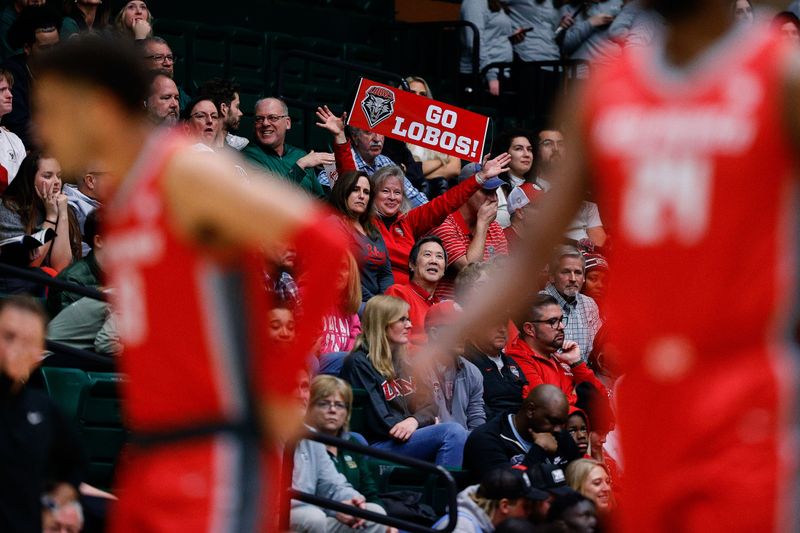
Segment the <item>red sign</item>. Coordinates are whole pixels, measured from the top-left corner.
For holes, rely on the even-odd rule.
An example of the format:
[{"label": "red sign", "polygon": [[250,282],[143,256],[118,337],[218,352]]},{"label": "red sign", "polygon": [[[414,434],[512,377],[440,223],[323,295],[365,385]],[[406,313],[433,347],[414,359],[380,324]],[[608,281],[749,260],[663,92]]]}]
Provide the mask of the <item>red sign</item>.
[{"label": "red sign", "polygon": [[357,94],[349,115],[348,125],[367,130],[462,159],[474,162],[481,162],[490,118],[396,88],[361,78]]}]

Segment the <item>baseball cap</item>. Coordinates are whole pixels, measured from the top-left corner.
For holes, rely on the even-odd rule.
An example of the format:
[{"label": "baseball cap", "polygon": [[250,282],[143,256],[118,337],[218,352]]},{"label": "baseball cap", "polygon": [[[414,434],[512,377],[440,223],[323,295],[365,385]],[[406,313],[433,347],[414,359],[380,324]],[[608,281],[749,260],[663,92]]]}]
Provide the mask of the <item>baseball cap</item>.
[{"label": "baseball cap", "polygon": [[[479,171],[480,167],[477,163],[469,163],[463,167],[458,177],[458,182],[460,183],[476,174]],[[495,190],[505,183],[503,180],[497,177],[493,177],[485,181],[481,188],[485,190]]]},{"label": "baseball cap", "polygon": [[533,485],[529,476],[527,467],[520,465],[510,467],[502,467],[489,471],[483,478],[477,490],[477,496],[491,500],[527,498],[533,500],[545,500],[549,498],[549,494]]},{"label": "baseball cap", "polygon": [[536,189],[532,183],[525,183],[520,186],[513,189],[508,197],[508,209],[510,214],[512,214],[517,210],[526,206],[533,202],[543,191]]},{"label": "baseball cap", "polygon": [[458,315],[462,312],[462,308],[455,301],[449,300],[445,300],[430,307],[427,312],[425,318],[425,328],[450,325],[454,323]]},{"label": "baseball cap", "polygon": [[530,475],[533,485],[539,489],[557,495],[567,495],[571,494],[575,491],[567,485],[565,472],[561,466],[549,464],[541,463],[531,468]]},{"label": "baseball cap", "polygon": [[603,255],[594,253],[588,253],[584,254],[585,262],[585,273],[596,269],[609,270],[609,265],[606,259]]}]

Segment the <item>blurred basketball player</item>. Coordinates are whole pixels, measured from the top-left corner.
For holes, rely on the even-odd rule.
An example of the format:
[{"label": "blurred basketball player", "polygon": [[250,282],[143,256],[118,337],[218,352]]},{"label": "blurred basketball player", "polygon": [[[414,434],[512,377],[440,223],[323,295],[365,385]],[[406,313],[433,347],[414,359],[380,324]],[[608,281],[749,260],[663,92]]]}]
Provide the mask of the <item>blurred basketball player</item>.
[{"label": "blurred basketball player", "polygon": [[625,482],[619,529],[624,532],[725,531],[772,531],[789,529],[790,486],[794,472],[794,450],[789,439],[795,372],[785,333],[794,294],[796,222],[794,165],[800,139],[800,62],[764,24],[740,26],[733,23],[729,0],[648,0],[667,20],[667,27],[652,48],[627,51],[619,61],[596,72],[565,115],[571,154],[563,177],[542,207],[541,218],[509,270],[486,289],[484,304],[469,309],[461,330],[508,310],[518,314],[530,300],[519,296],[529,290],[530,273],[538,271],[588,188],[592,189],[614,234],[613,262],[615,282],[608,296],[609,324],[627,372],[620,390],[618,416],[624,456]]},{"label": "blurred basketball player", "polygon": [[[113,302],[120,317],[119,330],[125,349],[119,365],[126,378],[123,388],[126,421],[133,433],[133,445],[118,476],[120,500],[113,513],[112,531],[161,532],[242,532],[275,530],[262,514],[267,510],[265,443],[292,436],[301,424],[293,398],[298,374],[313,343],[314,332],[333,301],[335,289],[326,281],[342,262],[346,242],[320,222],[325,212],[300,192],[269,178],[243,183],[232,163],[217,155],[196,153],[175,131],[153,129],[141,104],[146,96],[147,75],[135,50],[101,37],[90,36],[72,40],[45,57],[37,67],[34,121],[44,149],[59,160],[66,173],[77,173],[90,162],[101,162],[108,175],[105,203],[107,228],[109,285],[116,288]],[[266,332],[268,306],[262,284],[263,247],[279,241],[295,241],[303,275],[303,312],[294,346],[269,353]]]}]

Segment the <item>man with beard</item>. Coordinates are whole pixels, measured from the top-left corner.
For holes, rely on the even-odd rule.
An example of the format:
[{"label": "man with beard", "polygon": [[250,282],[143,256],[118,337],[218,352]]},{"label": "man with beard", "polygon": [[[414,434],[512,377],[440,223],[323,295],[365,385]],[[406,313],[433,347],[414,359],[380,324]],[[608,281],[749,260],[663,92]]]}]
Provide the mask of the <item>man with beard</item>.
[{"label": "man with beard", "polygon": [[585,382],[591,383],[602,393],[606,393],[605,387],[595,376],[582,357],[578,344],[573,341],[565,341],[564,326],[567,319],[556,299],[547,294],[539,294],[532,306],[528,314],[519,326],[520,333],[508,346],[506,353],[515,360],[522,370],[532,387],[545,383],[559,387],[567,398],[571,406],[575,406],[577,399],[575,388],[578,384]]},{"label": "man with beard", "polygon": [[533,182],[537,188],[546,192],[552,188],[552,183],[555,181],[559,163],[561,163],[565,146],[565,141],[562,132],[554,129],[544,129],[539,132],[537,136],[537,141],[536,154],[534,159],[535,171]]},{"label": "man with beard", "polygon": [[[538,271],[591,187],[614,230],[615,282],[607,293],[608,324],[626,375],[618,389],[617,416],[625,465],[625,485],[617,532],[726,531],[792,531],[792,520],[796,449],[792,425],[796,371],[790,343],[790,307],[795,301],[797,212],[792,203],[800,139],[800,58],[762,19],[753,25],[735,25],[730,0],[648,0],[645,4],[662,14],[667,24],[650,47],[626,50],[618,62],[593,71],[592,83],[565,107],[565,137],[570,140],[570,158],[540,212],[547,225],[529,234],[505,273],[487,286],[481,300],[466,311],[463,323],[450,334],[453,339],[503,311],[522,312],[531,300],[524,298],[529,272]],[[720,260],[733,249],[747,251],[736,265],[720,269]],[[658,434],[658,459],[654,460],[652,446],[642,446]],[[771,176],[753,188],[752,175]]]},{"label": "man with beard", "polygon": [[240,88],[235,82],[219,78],[213,78],[202,85],[199,90],[199,94],[210,96],[219,110],[222,120],[222,129],[215,145],[220,148],[226,145],[240,151],[246,147],[250,141],[246,138],[232,134],[238,130],[243,113],[240,109]]},{"label": "man with beard", "polygon": [[602,325],[598,306],[592,298],[580,293],[585,280],[585,259],[577,248],[565,245],[560,247],[549,267],[550,271],[550,281],[542,292],[554,298],[562,310],[566,321],[564,332],[566,339],[577,343],[582,358],[591,353],[595,336]]},{"label": "man with beard", "polygon": [[145,101],[145,106],[148,116],[153,123],[169,127],[175,126],[178,122],[180,111],[180,98],[179,91],[174,81],[168,76],[160,72],[153,74],[147,99]]}]

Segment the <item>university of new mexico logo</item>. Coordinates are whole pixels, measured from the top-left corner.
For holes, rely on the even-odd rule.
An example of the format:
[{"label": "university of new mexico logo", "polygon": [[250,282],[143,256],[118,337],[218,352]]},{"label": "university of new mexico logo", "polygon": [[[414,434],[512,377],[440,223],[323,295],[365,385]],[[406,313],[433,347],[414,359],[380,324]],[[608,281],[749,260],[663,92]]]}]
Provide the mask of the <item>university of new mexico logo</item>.
[{"label": "university of new mexico logo", "polygon": [[395,95],[392,91],[386,88],[378,86],[372,86],[366,90],[364,99],[361,102],[361,108],[364,113],[370,128],[373,128],[391,116],[394,112]]}]

